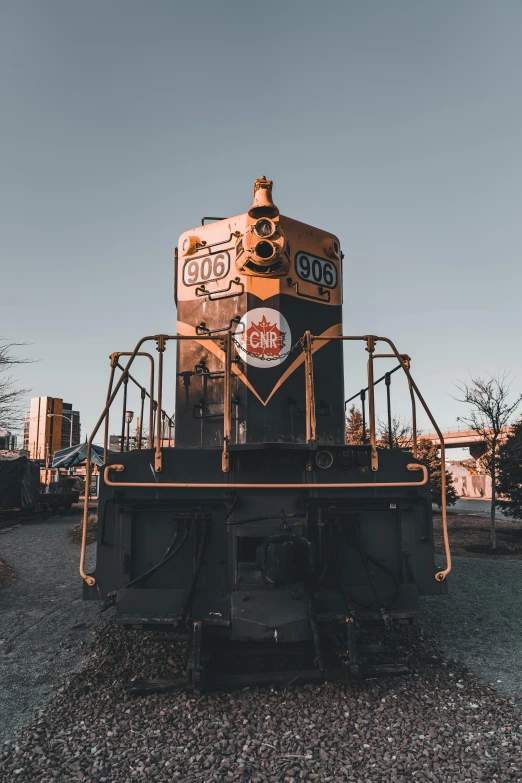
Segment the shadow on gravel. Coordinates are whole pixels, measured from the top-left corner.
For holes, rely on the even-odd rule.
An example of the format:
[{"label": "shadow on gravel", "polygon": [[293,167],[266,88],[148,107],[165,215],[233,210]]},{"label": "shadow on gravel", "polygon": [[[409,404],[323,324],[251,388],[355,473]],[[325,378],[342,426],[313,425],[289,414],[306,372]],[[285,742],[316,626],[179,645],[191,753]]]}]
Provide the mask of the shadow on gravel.
[{"label": "shadow on gravel", "polygon": [[30,725],[19,733],[15,742],[5,746],[0,763],[7,780],[82,780],[116,783],[120,781],[184,781],[239,780],[254,783],[265,781],[394,781],[398,783],[417,781],[513,781],[521,779],[520,711],[514,700],[503,698],[459,666],[445,662],[414,628],[393,632],[390,641],[399,659],[407,658],[413,672],[407,677],[350,684],[301,685],[284,688],[250,688],[228,693],[178,693],[133,699],[126,685],[133,676],[152,678],[182,676],[184,646],[152,641],[149,634],[108,627],[98,632],[82,670],[71,677],[49,708],[43,709]]},{"label": "shadow on gravel", "polygon": [[499,691],[510,696],[522,697],[522,669],[520,663],[522,659],[522,561],[461,557],[454,557],[452,571],[448,579],[449,594],[442,598],[435,596],[425,597],[420,601],[425,614],[419,618],[426,635],[433,639],[444,655],[467,666],[486,682],[492,682]]},{"label": "shadow on gravel", "polygon": [[[17,583],[0,591],[1,620],[0,633],[0,740],[11,735],[15,728],[28,720],[37,708],[48,702],[68,674],[79,667],[92,629],[101,624],[98,605],[82,601],[82,585],[78,570],[78,549],[69,543],[67,533],[76,518],[70,516],[35,521],[10,529],[3,529],[0,534],[0,551],[19,576]],[[92,559],[94,552],[90,551],[88,556]]]}]

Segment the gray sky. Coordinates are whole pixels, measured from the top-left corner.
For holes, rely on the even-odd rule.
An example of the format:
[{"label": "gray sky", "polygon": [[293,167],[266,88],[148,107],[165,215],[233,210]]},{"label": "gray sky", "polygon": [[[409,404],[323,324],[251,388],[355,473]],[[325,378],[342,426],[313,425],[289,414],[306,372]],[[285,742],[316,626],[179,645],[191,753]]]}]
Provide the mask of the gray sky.
[{"label": "gray sky", "polygon": [[[440,2],[417,0],[314,1],[166,0],[0,0],[0,260],[0,334],[32,344],[22,352],[41,361],[20,369],[17,377],[37,395],[61,396],[81,410],[84,435],[102,410],[111,351],[131,349],[142,334],[175,331],[172,253],[179,235],[206,214],[229,215],[243,212],[250,205],[253,179],[264,174],[274,180],[274,198],[283,213],[339,234],[344,251],[345,333],[385,333],[414,358],[413,372],[442,426],[450,426],[465,409],[452,399],[455,380],[486,371],[511,370],[516,388],[522,387],[520,342],[522,130],[522,5],[519,0]],[[361,387],[361,376],[347,367],[347,394]]]}]

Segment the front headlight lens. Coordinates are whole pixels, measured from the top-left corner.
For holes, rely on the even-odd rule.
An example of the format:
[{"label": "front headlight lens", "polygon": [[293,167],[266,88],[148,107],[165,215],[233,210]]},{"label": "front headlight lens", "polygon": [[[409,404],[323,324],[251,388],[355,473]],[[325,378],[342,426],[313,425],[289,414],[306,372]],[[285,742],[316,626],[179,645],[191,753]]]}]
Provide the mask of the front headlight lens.
[{"label": "front headlight lens", "polygon": [[275,227],[271,220],[265,219],[260,219],[255,225],[255,230],[256,234],[260,237],[270,237],[275,231]]},{"label": "front headlight lens", "polygon": [[255,248],[255,252],[259,258],[265,261],[269,260],[276,254],[276,249],[272,243],[267,241],[261,241],[256,244]]}]

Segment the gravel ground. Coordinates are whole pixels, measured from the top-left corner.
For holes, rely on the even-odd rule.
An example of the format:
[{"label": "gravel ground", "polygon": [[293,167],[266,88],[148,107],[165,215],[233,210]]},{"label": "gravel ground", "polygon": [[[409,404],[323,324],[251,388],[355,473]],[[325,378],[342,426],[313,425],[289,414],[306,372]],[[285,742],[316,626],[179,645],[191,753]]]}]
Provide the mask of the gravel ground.
[{"label": "gravel ground", "polygon": [[58,695],[51,709],[44,710],[0,755],[0,779],[26,781],[81,780],[105,783],[193,781],[248,781],[252,783],[297,783],[302,780],[404,783],[414,781],[441,783],[474,783],[478,781],[522,781],[522,716],[516,700],[503,698],[457,666],[442,661],[409,630],[394,635],[397,655],[409,655],[413,673],[403,678],[373,681],[349,686],[335,683],[318,686],[304,685],[284,689],[252,688],[230,693],[179,693],[132,699],[124,685],[131,675],[155,676],[180,674],[181,649],[173,647],[167,657],[164,646],[142,634],[107,628],[100,632],[83,668]]},{"label": "gravel ground", "polygon": [[[78,517],[71,516],[30,523],[0,532],[0,551],[19,576],[18,583],[0,590],[0,609],[1,617],[0,640],[0,738],[11,736],[14,729],[28,720],[36,709],[47,702],[68,673],[79,667],[92,628],[101,622],[98,604],[83,602],[81,598],[82,587],[78,572],[78,548],[68,542],[67,532]],[[95,556],[92,546],[89,557]]]},{"label": "gravel ground", "polygon": [[441,598],[434,596],[422,598],[422,603],[425,613],[421,620],[424,633],[435,640],[445,656],[465,664],[487,682],[493,682],[499,692],[512,696],[522,697],[522,571],[522,561],[496,560],[462,557],[454,557],[449,584],[449,595]]},{"label": "gravel ground", "polygon": [[[405,677],[350,684],[303,685],[284,688],[250,688],[230,693],[179,693],[133,698],[126,687],[131,677],[181,677],[185,650],[181,644],[153,642],[151,635],[108,627],[97,631],[82,668],[58,688],[51,706],[44,706],[0,751],[0,781],[94,781],[98,783],[228,781],[281,783],[351,781],[359,783],[460,783],[522,781],[522,744],[521,678],[514,665],[521,652],[520,607],[516,599],[522,573],[522,563],[456,558],[449,597],[423,599],[425,614],[417,628],[395,630],[388,638],[394,660],[408,660],[412,673]],[[97,605],[81,604],[77,568],[77,549],[66,541],[67,526],[62,520],[17,530],[0,539],[1,548],[22,576],[19,585],[0,591],[0,601],[18,595],[7,615],[11,615],[10,652],[4,650],[0,686],[7,687],[10,710],[17,712],[16,722],[26,721],[36,705],[44,704],[46,694],[76,667],[88,630],[67,638],[66,633],[73,625],[100,622]],[[47,557],[35,587],[29,588],[33,557],[45,545]],[[485,682],[447,656],[472,666]],[[431,637],[438,638],[445,657],[439,655]],[[18,638],[18,609],[25,629]],[[53,584],[57,573],[65,588]],[[20,676],[29,661],[29,675]],[[494,688],[486,683],[502,679]],[[28,701],[18,713],[18,702]]]}]

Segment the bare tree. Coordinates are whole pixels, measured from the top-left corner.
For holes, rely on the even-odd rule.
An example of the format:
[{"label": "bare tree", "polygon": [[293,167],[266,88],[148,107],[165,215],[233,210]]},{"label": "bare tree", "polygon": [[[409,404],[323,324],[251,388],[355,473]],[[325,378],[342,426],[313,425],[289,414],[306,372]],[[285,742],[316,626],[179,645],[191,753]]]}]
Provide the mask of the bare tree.
[{"label": "bare tree", "polygon": [[22,398],[29,390],[17,388],[15,380],[12,375],[8,374],[14,366],[29,362],[31,360],[17,358],[12,353],[13,349],[20,347],[24,344],[4,342],[0,344],[0,428],[9,430],[18,429],[23,422],[23,413],[21,409]]},{"label": "bare tree", "polygon": [[489,374],[485,377],[471,378],[470,382],[461,382],[457,387],[464,397],[456,399],[471,406],[471,411],[468,417],[459,417],[472,430],[478,434],[485,445],[485,450],[480,460],[487,474],[491,477],[492,487],[492,494],[490,520],[490,533],[492,550],[496,548],[496,503],[499,448],[506,427],[522,399],[522,394],[510,403],[510,384],[505,373],[501,376]]},{"label": "bare tree", "polygon": [[[412,424],[398,416],[393,415],[391,419],[391,433],[387,422],[378,421],[378,432],[379,438],[377,444],[380,448],[396,448],[408,451],[413,451],[413,431]],[[417,458],[426,464],[429,470],[432,501],[440,508],[442,504],[441,460],[439,456],[439,447],[435,445],[428,439],[420,437],[417,443]],[[457,498],[453,478],[450,472],[446,468],[445,473],[445,488],[446,505],[454,505]],[[418,436],[422,433],[417,429]]]},{"label": "bare tree", "polygon": [[391,418],[391,432],[388,427],[388,423],[380,420],[377,421],[377,445],[381,448],[399,448],[405,450],[411,450],[413,443],[412,423],[404,420],[400,415],[393,415]]}]

